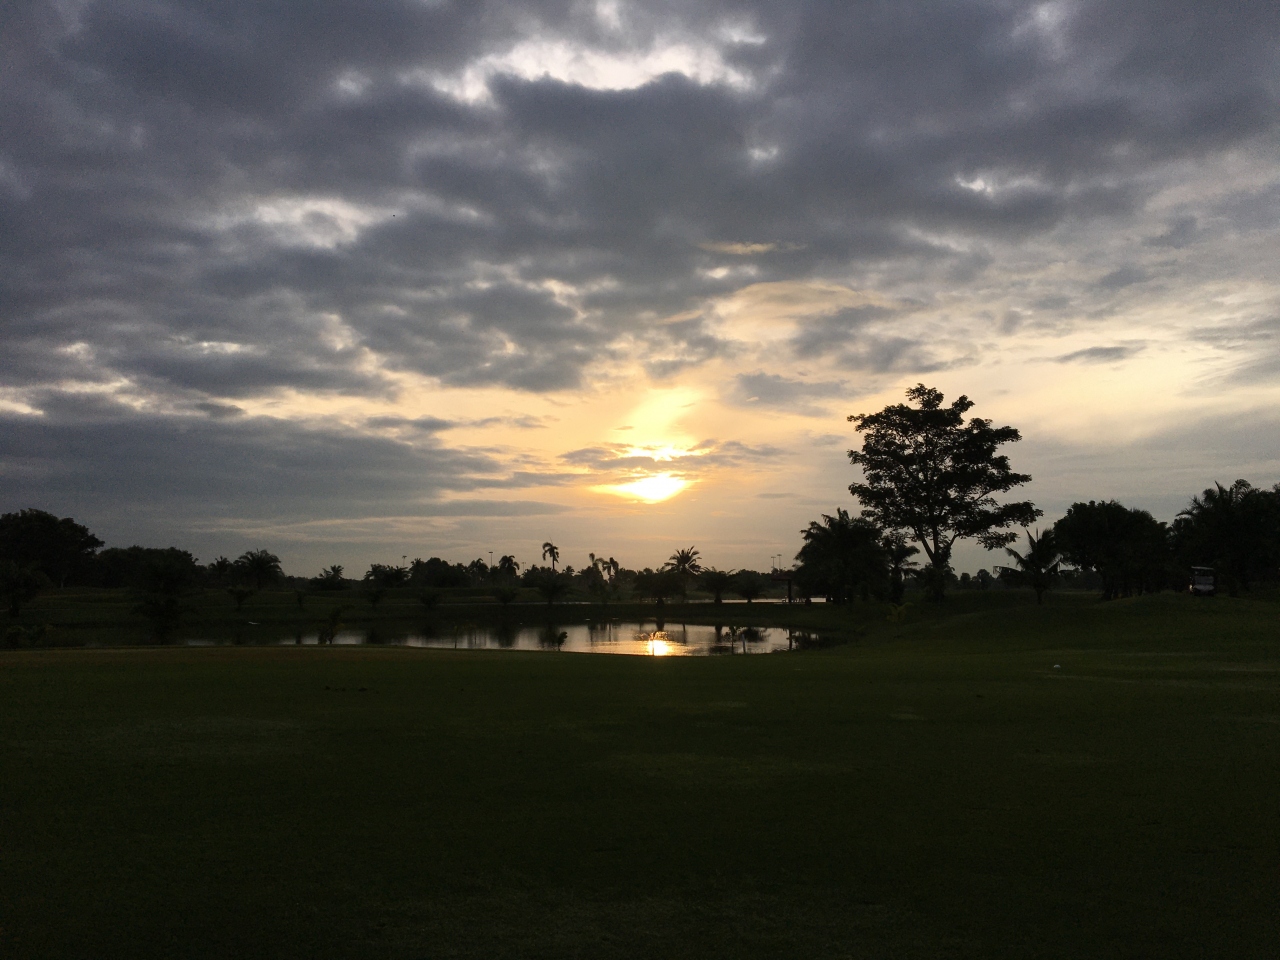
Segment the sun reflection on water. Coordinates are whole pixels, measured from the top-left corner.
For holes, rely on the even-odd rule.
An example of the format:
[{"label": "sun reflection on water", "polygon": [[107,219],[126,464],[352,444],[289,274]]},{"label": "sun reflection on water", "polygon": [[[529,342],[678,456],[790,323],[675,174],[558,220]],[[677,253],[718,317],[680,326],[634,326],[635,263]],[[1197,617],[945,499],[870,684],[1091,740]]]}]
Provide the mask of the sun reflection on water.
[{"label": "sun reflection on water", "polygon": [[675,654],[677,651],[667,631],[655,631],[650,634],[638,634],[637,639],[645,640],[647,653],[653,656],[666,656]]}]

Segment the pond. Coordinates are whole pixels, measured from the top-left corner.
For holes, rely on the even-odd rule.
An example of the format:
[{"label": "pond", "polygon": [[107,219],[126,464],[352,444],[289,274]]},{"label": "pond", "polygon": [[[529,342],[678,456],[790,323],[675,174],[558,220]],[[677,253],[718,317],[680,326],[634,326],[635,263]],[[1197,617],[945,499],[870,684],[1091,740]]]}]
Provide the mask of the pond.
[{"label": "pond", "polygon": [[[395,645],[455,649],[505,649],[662,656],[772,653],[819,645],[820,639],[809,633],[786,628],[659,624],[651,621],[636,623],[607,622],[560,625],[455,625],[409,632],[394,632],[378,627],[362,630],[339,630],[330,642],[336,645]],[[278,645],[317,645],[321,639],[317,630],[280,638]],[[217,644],[210,640],[190,640],[187,645],[200,646]]]}]

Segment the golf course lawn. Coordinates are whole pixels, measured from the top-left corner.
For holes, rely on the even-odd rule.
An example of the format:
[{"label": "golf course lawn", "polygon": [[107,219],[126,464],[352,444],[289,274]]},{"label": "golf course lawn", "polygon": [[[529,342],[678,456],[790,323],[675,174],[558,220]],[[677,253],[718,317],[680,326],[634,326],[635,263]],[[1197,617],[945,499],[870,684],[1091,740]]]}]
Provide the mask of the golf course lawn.
[{"label": "golf course lawn", "polygon": [[59,649],[0,652],[0,956],[7,958],[234,958],[1275,957],[1280,954],[1280,604],[1166,595],[1105,603],[1050,596],[1047,605],[969,611],[880,626],[855,643],[822,651],[762,656],[665,658],[365,647]]}]

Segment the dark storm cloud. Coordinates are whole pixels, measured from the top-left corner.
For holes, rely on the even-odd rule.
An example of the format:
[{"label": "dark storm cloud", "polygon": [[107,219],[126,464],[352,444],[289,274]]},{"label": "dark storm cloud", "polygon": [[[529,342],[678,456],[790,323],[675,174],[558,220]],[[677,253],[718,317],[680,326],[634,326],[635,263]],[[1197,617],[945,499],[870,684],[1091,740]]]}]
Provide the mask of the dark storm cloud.
[{"label": "dark storm cloud", "polygon": [[[153,473],[164,497],[185,489],[164,472],[198,435],[220,459],[192,481],[203,496],[250,510],[285,509],[285,498],[257,497],[265,478],[310,468],[358,440],[288,430],[235,414],[243,399],[282,390],[393,397],[395,372],[421,373],[447,386],[503,386],[532,392],[574,389],[603,361],[634,360],[660,378],[732,352],[700,319],[707,300],[751,282],[856,277],[933,266],[940,282],[964,287],[993,269],[995,244],[1045,237],[1064,225],[1135,223],[1148,244],[1097,281],[1102,290],[1134,289],[1151,274],[1137,252],[1181,250],[1207,230],[1275,230],[1280,192],[1269,186],[1147,223],[1142,204],[1173,176],[1164,165],[1273,148],[1280,7],[1273,2],[987,2],[619,4],[616,24],[578,0],[450,3],[338,0],[301,4],[175,0],[57,3],[15,0],[0,9],[0,384],[49,407],[43,435],[25,419],[7,426],[6,494],[32,490],[11,479],[72,449],[68,478],[97,463],[108,491],[123,496]],[[895,330],[869,308],[809,321],[778,359],[821,359],[853,371],[928,371],[956,361],[908,330]],[[626,89],[595,89],[515,63],[511,50],[545,40],[624,59],[673,41],[700,50],[707,74],[642,76]],[[58,385],[120,382],[157,408],[203,411],[203,424],[141,415],[107,421],[55,399]],[[444,490],[477,468],[464,455],[367,438],[369,462]],[[298,503],[339,511],[359,467],[328,486],[317,466]],[[1066,309],[1067,299],[1047,294],[1043,309]]]}]

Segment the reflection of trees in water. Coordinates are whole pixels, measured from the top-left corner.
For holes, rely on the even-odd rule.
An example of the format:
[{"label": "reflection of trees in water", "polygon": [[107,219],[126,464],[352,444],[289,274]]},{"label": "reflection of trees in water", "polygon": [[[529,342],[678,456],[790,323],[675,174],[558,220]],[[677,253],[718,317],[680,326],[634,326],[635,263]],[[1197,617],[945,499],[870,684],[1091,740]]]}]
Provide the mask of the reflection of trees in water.
[{"label": "reflection of trees in water", "polygon": [[793,629],[789,628],[787,637],[788,641],[788,650],[818,649],[830,645],[829,641],[820,635],[810,631]]},{"label": "reflection of trees in water", "polygon": [[733,640],[737,631],[736,627],[727,627],[717,624],[714,628],[714,635],[711,648],[711,653],[722,654],[733,654]]},{"label": "reflection of trees in water", "polygon": [[510,648],[515,645],[518,633],[517,629],[513,624],[502,622],[495,626],[493,630],[494,636],[498,646],[502,648]]},{"label": "reflection of trees in water", "polygon": [[557,625],[548,624],[540,631],[538,640],[541,647],[555,649],[559,650],[567,639],[568,635],[566,631],[560,630]]},{"label": "reflection of trees in water", "polygon": [[740,652],[744,654],[748,652],[748,644],[757,644],[768,640],[767,630],[753,626],[744,627],[715,625],[714,630],[714,636],[711,649],[711,653],[730,654]]}]

